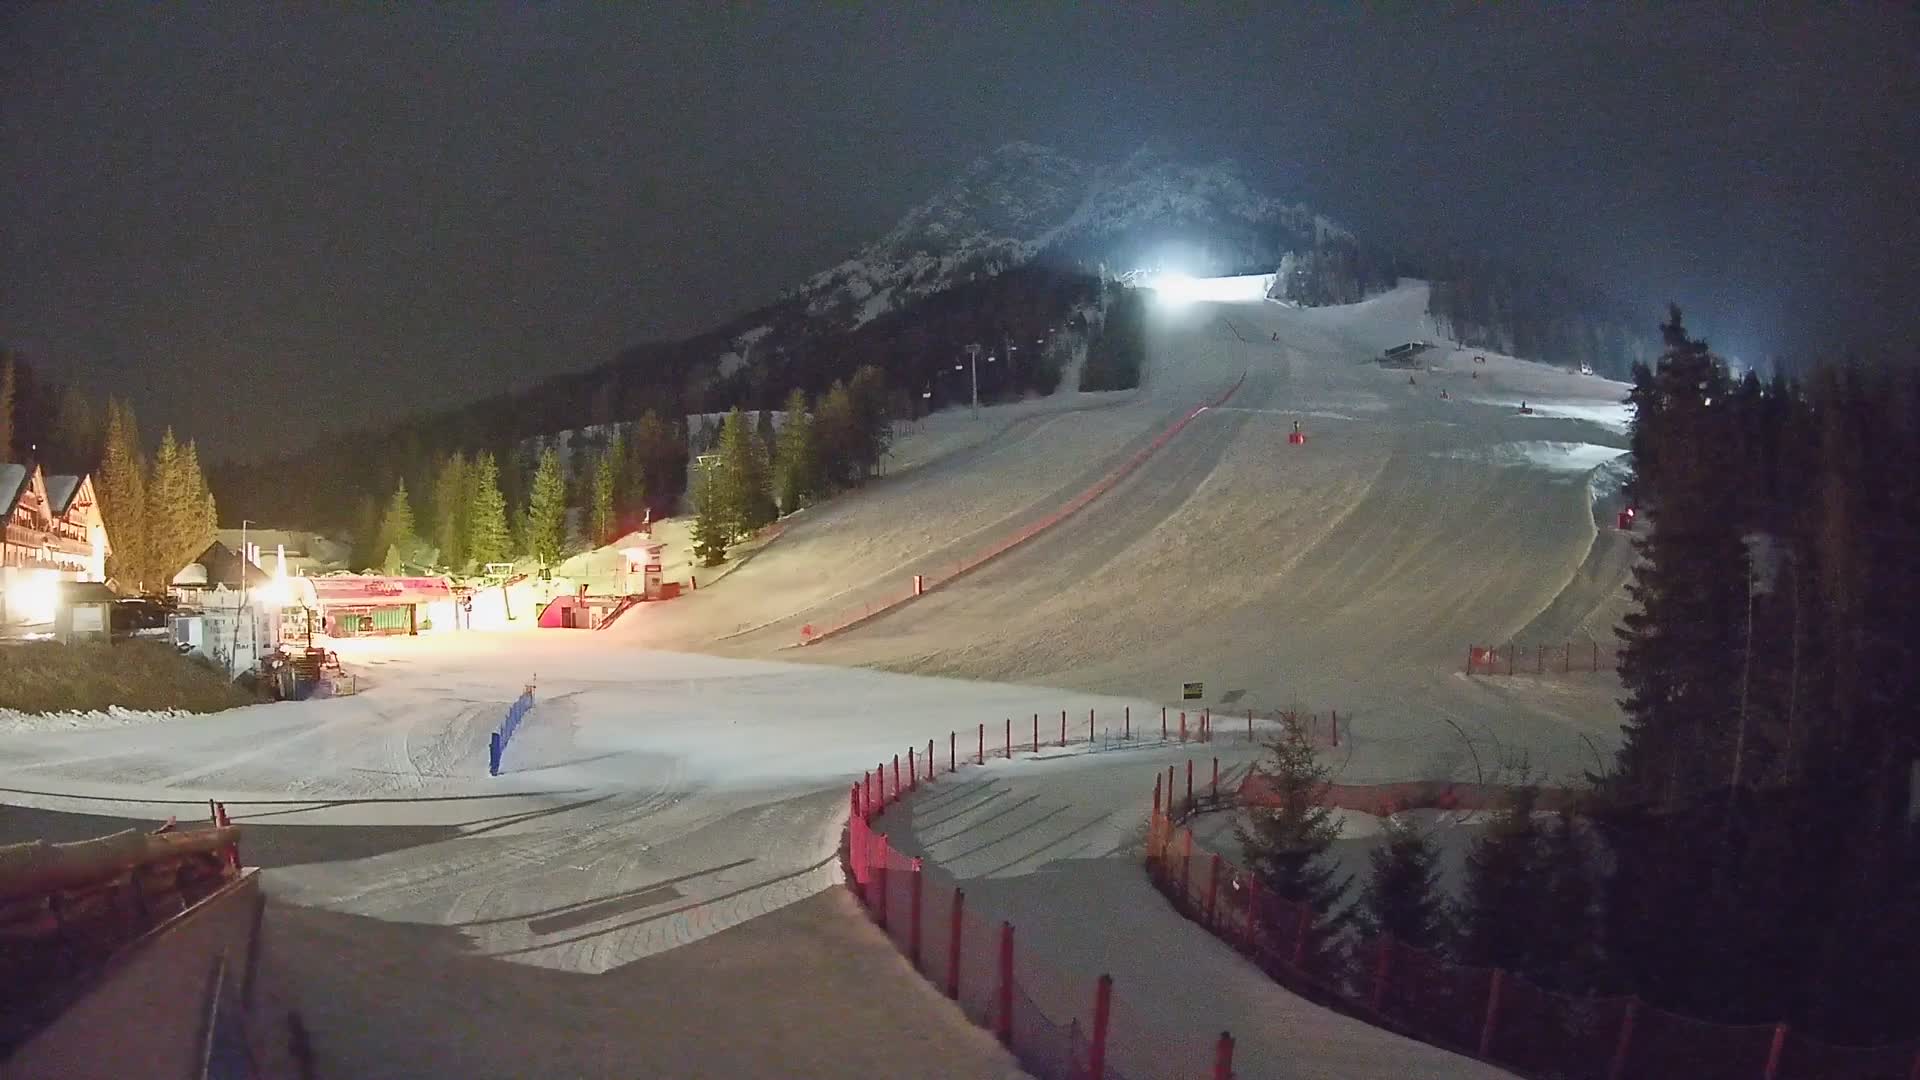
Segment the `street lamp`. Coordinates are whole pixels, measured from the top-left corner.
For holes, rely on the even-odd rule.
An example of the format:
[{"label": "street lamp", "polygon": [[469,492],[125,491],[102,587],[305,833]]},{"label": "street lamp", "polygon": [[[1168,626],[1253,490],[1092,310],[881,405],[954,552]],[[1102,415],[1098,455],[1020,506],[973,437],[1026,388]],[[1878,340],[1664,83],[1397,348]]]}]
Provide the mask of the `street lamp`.
[{"label": "street lamp", "polygon": [[972,408],[973,414],[976,418],[979,404],[978,395],[978,358],[983,346],[979,344],[975,343],[967,346],[966,349],[970,357],[972,392]]}]

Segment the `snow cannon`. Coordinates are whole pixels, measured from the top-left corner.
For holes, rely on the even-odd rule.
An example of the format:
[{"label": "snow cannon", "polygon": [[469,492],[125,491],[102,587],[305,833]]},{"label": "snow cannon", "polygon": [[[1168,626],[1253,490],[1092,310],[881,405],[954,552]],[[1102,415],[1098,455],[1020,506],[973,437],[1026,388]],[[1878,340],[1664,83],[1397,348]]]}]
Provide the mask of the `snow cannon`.
[{"label": "snow cannon", "polygon": [[1633,506],[1628,506],[1619,512],[1617,516],[1617,527],[1619,531],[1632,532],[1638,510]]},{"label": "snow cannon", "polygon": [[1300,424],[1297,420],[1293,422],[1293,429],[1288,438],[1289,445],[1304,445],[1306,441],[1306,437],[1300,429]]}]

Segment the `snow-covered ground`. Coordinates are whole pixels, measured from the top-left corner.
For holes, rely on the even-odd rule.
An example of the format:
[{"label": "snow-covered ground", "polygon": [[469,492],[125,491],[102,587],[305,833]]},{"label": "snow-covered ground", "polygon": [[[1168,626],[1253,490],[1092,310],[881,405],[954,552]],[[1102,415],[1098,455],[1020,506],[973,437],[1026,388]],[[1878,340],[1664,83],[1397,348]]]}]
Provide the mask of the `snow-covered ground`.
[{"label": "snow-covered ground", "polygon": [[[682,600],[636,607],[607,631],[522,631],[339,643],[365,690],[358,696],[91,730],[0,730],[0,783],[12,830],[83,829],[82,814],[151,818],[202,813],[208,797],[226,801],[269,873],[293,995],[304,1001],[323,1060],[343,1075],[511,1075],[510,1031],[541,1047],[554,1073],[700,1074],[662,1023],[609,1032],[583,983],[543,984],[543,971],[626,995],[645,972],[673,978],[697,949],[704,978],[648,1005],[704,1024],[731,1011],[756,1033],[706,1074],[840,1075],[936,1058],[948,1075],[1004,1075],[1010,1062],[873,943],[827,891],[850,778],[910,746],[1031,712],[1135,709],[1140,718],[1195,679],[1218,708],[1338,708],[1349,733],[1334,764],[1352,781],[1471,775],[1523,753],[1548,780],[1584,769],[1619,737],[1612,675],[1487,680],[1458,673],[1467,645],[1603,633],[1615,616],[1631,551],[1577,471],[1621,448],[1617,384],[1484,353],[1441,350],[1430,372],[1385,371],[1369,361],[1384,347],[1424,336],[1425,287],[1415,283],[1355,306],[1304,310],[1256,300],[1154,308],[1150,367],[1141,390],[946,413],[901,440],[886,478],[789,519],[782,538]],[[1123,989],[1179,976],[1140,998],[1164,1030],[1202,1041],[1229,1026],[1242,1041],[1245,1075],[1488,1075],[1482,1068],[1305,1006],[1180,919],[1150,890],[1126,842],[1144,823],[1153,754],[1133,751],[1000,768],[1056,818],[954,872],[983,879],[981,901],[1035,926],[1063,965],[1113,971]],[[1244,374],[1233,400],[1206,412],[1106,496],[1017,550],[905,608],[824,644],[796,650],[800,627],[897,591],[1048,515]],[[486,736],[528,680],[539,703],[506,754],[507,776],[486,776]],[[469,1048],[476,1021],[433,985],[495,982],[500,1022]],[[823,1010],[860,1031],[825,1031]],[[1295,419],[1309,442],[1286,443]]]}]

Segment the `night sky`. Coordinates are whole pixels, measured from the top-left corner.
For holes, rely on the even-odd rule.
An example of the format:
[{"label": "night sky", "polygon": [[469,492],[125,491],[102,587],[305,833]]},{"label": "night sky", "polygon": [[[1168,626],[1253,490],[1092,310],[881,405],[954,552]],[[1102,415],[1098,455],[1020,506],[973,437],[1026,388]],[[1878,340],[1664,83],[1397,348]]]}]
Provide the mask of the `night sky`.
[{"label": "night sky", "polygon": [[1920,19],[1908,5],[1759,6],[1627,12],[1610,5],[1366,16],[1324,12],[1199,15],[1125,5],[944,7],[907,16],[883,6],[713,11],[706,5],[270,9],[253,5],[10,5],[0,22],[0,337],[52,376],[134,397],[145,426],[178,425],[215,454],[250,455],[308,440],[319,428],[448,404],[606,360],[628,343],[687,335],[762,302],[876,237],[975,156],[1018,138],[1109,161],[1152,139],[1202,158],[1236,156],[1278,193],[1305,200],[1377,242],[1459,244],[1599,286],[1646,308],[1649,329],[1672,297],[1718,348],[1749,360],[1798,356],[1908,332],[1920,290]]}]

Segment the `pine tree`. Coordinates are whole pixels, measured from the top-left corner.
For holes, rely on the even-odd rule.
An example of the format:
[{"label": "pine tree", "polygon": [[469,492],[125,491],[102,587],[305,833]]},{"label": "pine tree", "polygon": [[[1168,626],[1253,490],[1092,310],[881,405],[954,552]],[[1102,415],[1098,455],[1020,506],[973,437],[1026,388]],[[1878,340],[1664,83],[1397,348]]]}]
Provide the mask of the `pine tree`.
[{"label": "pine tree", "polygon": [[1336,911],[1350,883],[1327,858],[1328,849],[1339,836],[1339,823],[1321,800],[1330,781],[1331,771],[1317,760],[1310,742],[1302,730],[1294,729],[1266,743],[1267,753],[1253,768],[1266,790],[1262,805],[1248,809],[1235,830],[1253,871],[1268,894],[1311,908],[1317,914],[1315,940],[1323,944],[1326,934],[1345,920],[1345,913]]},{"label": "pine tree", "polygon": [[531,487],[525,527],[527,552],[544,566],[555,565],[560,559],[566,540],[566,490],[557,453],[550,447],[542,453]]},{"label": "pine tree", "polygon": [[467,545],[470,533],[471,484],[466,460],[461,453],[455,452],[446,458],[437,473],[433,490],[433,540],[439,551],[439,562],[457,572],[467,566]]},{"label": "pine tree", "polygon": [[414,514],[403,477],[397,483],[381,521],[374,547],[379,553],[381,564],[387,573],[398,573],[407,554],[414,546],[416,539]]},{"label": "pine tree", "polygon": [[1604,982],[1605,968],[1597,871],[1589,844],[1578,822],[1570,815],[1563,814],[1541,831],[1538,844],[1539,873],[1545,875],[1535,922],[1536,930],[1529,977],[1551,989],[1572,993],[1597,990]]},{"label": "pine tree", "polygon": [[477,455],[468,471],[469,503],[468,530],[465,551],[468,560],[479,566],[507,561],[511,548],[506,503],[499,484],[496,461],[491,453],[483,452]]},{"label": "pine tree", "polygon": [[594,473],[591,496],[590,541],[595,546],[612,540],[617,518],[615,503],[617,480],[615,451],[611,448],[600,454]]},{"label": "pine tree", "polygon": [[861,442],[858,419],[848,387],[842,382],[836,381],[821,399],[815,414],[816,439],[824,488],[838,488],[854,484],[865,475],[861,463]]},{"label": "pine tree", "polygon": [[1430,835],[1405,816],[1387,818],[1380,843],[1369,853],[1370,875],[1358,905],[1358,921],[1369,934],[1390,934],[1396,942],[1417,948],[1432,949],[1443,944],[1447,935],[1446,909],[1439,891],[1438,852]]},{"label": "pine tree", "polygon": [[700,468],[695,475],[693,495],[696,507],[696,518],[692,532],[694,553],[702,566],[715,566],[724,562],[731,535],[724,495],[713,478],[714,468]]},{"label": "pine tree", "polygon": [[184,477],[182,451],[170,426],[165,431],[150,468],[147,484],[147,541],[145,548],[147,563],[142,570],[141,577],[149,590],[166,588],[174,574],[199,552],[189,552],[177,563],[183,540],[189,533],[191,489]]},{"label": "pine tree", "polygon": [[147,565],[146,464],[140,446],[136,420],[130,407],[110,398],[108,405],[105,444],[95,487],[111,550],[107,562],[107,572],[123,592],[137,592],[143,588]]},{"label": "pine tree", "polygon": [[721,520],[733,538],[738,539],[749,535],[772,520],[776,516],[770,493],[768,469],[762,445],[754,434],[745,413],[736,408],[724,420],[720,442],[717,474],[713,479],[722,514]]},{"label": "pine tree", "polygon": [[775,460],[773,468],[775,490],[780,512],[793,513],[818,492],[819,461],[813,422],[804,393],[797,388],[789,394],[785,404],[786,421],[777,438]]},{"label": "pine tree", "polygon": [[1475,841],[1468,857],[1463,894],[1454,920],[1459,929],[1457,952],[1464,963],[1530,972],[1535,932],[1546,881],[1539,859],[1540,832],[1533,818],[1538,795],[1532,787],[1513,788],[1512,800],[1493,814],[1483,835]]},{"label": "pine tree", "polygon": [[85,395],[71,384],[62,389],[56,424],[56,443],[65,454],[77,461],[90,465],[99,461],[102,453],[101,432],[96,422],[92,404]]},{"label": "pine tree", "polygon": [[11,356],[0,357],[0,462],[11,461],[14,437],[16,394],[16,375],[15,362]]}]

